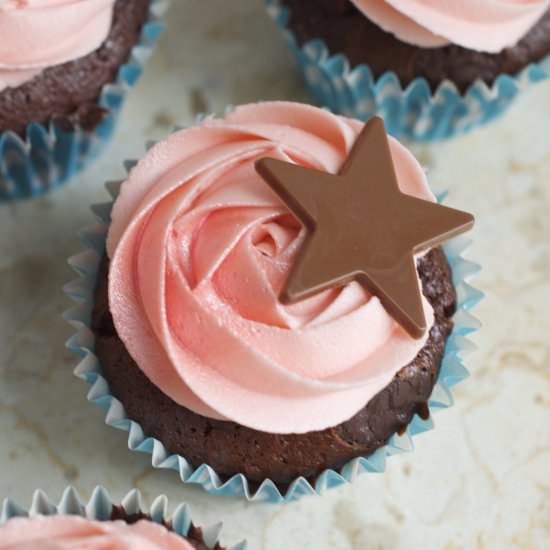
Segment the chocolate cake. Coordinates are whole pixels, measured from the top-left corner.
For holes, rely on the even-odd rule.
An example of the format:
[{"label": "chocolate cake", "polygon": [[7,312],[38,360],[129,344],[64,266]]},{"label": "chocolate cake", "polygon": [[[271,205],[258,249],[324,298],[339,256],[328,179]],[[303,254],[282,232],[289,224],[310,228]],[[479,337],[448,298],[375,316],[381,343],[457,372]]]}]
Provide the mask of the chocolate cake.
[{"label": "chocolate cake", "polygon": [[454,326],[451,319],[456,307],[456,296],[448,263],[442,249],[436,247],[418,261],[418,272],[422,282],[424,294],[434,308],[435,321],[426,344],[414,360],[400,370],[391,383],[366,404],[364,408],[349,420],[335,427],[317,432],[283,435],[260,432],[234,423],[214,420],[200,416],[174,402],[148,380],[131,357],[116,332],[108,306],[108,260],[104,259],[98,279],[92,325],[96,338],[96,353],[102,366],[103,374],[109,383],[111,392],[124,406],[129,417],[141,424],[145,433],[160,440],[170,452],[182,455],[195,467],[205,463],[211,465],[219,474],[228,478],[237,473],[243,473],[248,479],[259,483],[269,477],[282,488],[301,474],[313,479],[327,468],[337,469],[355,457],[369,455],[385,444],[391,436],[404,430],[416,413],[425,418],[429,415],[427,403],[438,375],[447,338]]}]

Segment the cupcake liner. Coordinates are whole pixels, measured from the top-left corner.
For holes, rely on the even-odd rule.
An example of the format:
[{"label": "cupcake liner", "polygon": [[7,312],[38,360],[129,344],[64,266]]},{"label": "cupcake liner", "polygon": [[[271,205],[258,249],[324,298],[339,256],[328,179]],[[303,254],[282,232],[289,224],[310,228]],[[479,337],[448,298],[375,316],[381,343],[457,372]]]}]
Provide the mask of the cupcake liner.
[{"label": "cupcake liner", "polygon": [[287,27],[291,11],[278,0],[266,0],[268,12],[285,34],[288,43],[297,60],[299,68],[311,91],[320,104],[337,113],[364,120],[376,115],[383,117],[388,131],[393,136],[426,142],[435,141],[461,134],[491,121],[503,113],[520,92],[550,76],[550,56],[527,66],[515,76],[504,74],[499,75],[491,87],[479,80],[472,84],[465,93],[461,93],[452,81],[447,80],[442,82],[433,94],[425,78],[416,78],[408,86],[403,86],[395,72],[387,71],[376,80],[368,64],[364,64],[351,68],[349,61],[343,54],[333,54],[322,39],[313,39],[301,47],[293,32]]},{"label": "cupcake liner", "polygon": [[63,185],[95,158],[109,141],[114,131],[122,107],[131,89],[137,82],[143,71],[146,62],[152,53],[156,42],[164,27],[161,18],[168,6],[168,0],[151,0],[148,20],[143,26],[139,42],[132,48],[128,62],[120,67],[114,82],[106,85],[102,89],[98,103],[106,112],[104,119],[94,130],[88,131],[77,125],[72,132],[65,131],[53,122],[45,126],[33,121],[27,126],[25,139],[12,131],[0,132],[0,203],[37,196]]},{"label": "cupcake liner", "polygon": [[[64,291],[78,304],[63,315],[77,332],[67,341],[67,347],[80,358],[74,373],[92,386],[87,396],[88,400],[106,410],[106,423],[115,428],[128,432],[128,447],[132,450],[150,454],[153,467],[177,471],[183,484],[198,484],[213,495],[240,496],[255,502],[281,503],[296,500],[305,495],[322,495],[326,490],[354,480],[362,472],[384,472],[387,456],[413,450],[412,436],[434,428],[432,417],[423,421],[417,414],[402,435],[394,435],[387,444],[368,457],[360,457],[352,460],[339,471],[329,469],[320,474],[313,484],[303,477],[296,478],[283,493],[272,480],[267,479],[256,488],[243,474],[236,474],[225,482],[208,463],[195,468],[183,456],[170,453],[159,440],[147,436],[140,425],[128,417],[123,406],[110,392],[108,383],[102,375],[100,362],[94,353],[95,337],[90,325],[98,269],[105,252],[105,244],[113,202],[117,196],[122,182],[111,182],[106,185],[113,201],[92,207],[100,223],[86,228],[78,234],[86,250],[70,259],[69,263],[78,275],[77,279],[66,285]],[[479,266],[463,258],[462,254],[472,241],[464,238],[457,238],[446,245],[445,250],[453,272],[453,281],[457,290],[458,303],[454,329],[448,340],[438,379],[428,404],[431,412],[452,406],[453,398],[450,388],[468,377],[468,372],[462,362],[463,357],[476,348],[466,337],[481,326],[469,312],[484,295],[465,281],[479,270]],[[135,161],[126,161],[125,166],[129,172]]]},{"label": "cupcake liner", "polygon": [[[76,515],[90,520],[107,521],[111,519],[113,506],[121,506],[127,515],[142,513],[148,514],[153,522],[166,525],[169,529],[180,536],[187,537],[193,523],[190,507],[182,502],[175,508],[172,514],[168,513],[168,500],[166,496],[162,495],[154,499],[148,511],[143,508],[141,493],[136,489],[130,491],[122,500],[120,504],[113,501],[105,488],[98,486],[94,489],[90,498],[87,502],[82,500],[77,490],[69,485],[64,491],[61,499],[57,505],[42,490],[36,490],[33,496],[31,506],[28,510],[19,507],[13,500],[6,498],[3,502],[0,512],[0,526],[9,520],[18,517],[27,517],[61,515]],[[222,527],[221,523],[201,529],[205,543],[208,548],[214,549],[219,542],[219,537]],[[244,541],[231,547],[226,550],[246,550],[247,545]]]}]

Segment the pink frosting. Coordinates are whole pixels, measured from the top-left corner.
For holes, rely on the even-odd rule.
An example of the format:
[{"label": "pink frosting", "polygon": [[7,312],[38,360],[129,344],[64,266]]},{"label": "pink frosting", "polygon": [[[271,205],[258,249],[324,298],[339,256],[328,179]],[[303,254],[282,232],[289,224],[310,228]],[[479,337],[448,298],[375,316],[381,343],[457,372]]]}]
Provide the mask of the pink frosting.
[{"label": "pink frosting", "polygon": [[[339,117],[317,108],[294,103],[275,102],[243,105],[221,119],[208,118],[198,126],[177,132],[153,148],[130,173],[115,204],[108,239],[108,253],[110,257],[110,306],[116,328],[132,357],[151,381],[176,402],[207,417],[229,420],[270,433],[298,433],[327,428],[350,418],[391,381],[395,373],[415,357],[428,337],[414,340],[388,315],[377,298],[368,295],[358,283],[332,290],[293,306],[283,306],[277,298],[305,233],[255,170],[255,160],[268,156],[335,173],[340,169],[362,127],[360,122]],[[403,146],[391,138],[391,149],[402,191],[429,200],[434,200],[420,165]],[[424,299],[428,327],[433,325],[433,310]]]},{"label": "pink frosting", "polygon": [[386,31],[393,33],[401,40],[423,47],[437,47],[453,43],[470,49],[495,53],[516,44],[542,16],[550,6],[550,0],[357,0],[350,0],[368,17]]},{"label": "pink frosting", "polygon": [[122,521],[106,522],[92,521],[76,516],[39,516],[31,518],[15,518],[0,527],[0,550],[70,550],[193,550],[191,544],[162,526],[149,521],[143,520],[133,525],[129,525]]},{"label": "pink frosting", "polygon": [[114,0],[0,0],[0,91],[8,87],[15,87],[33,78],[46,68],[73,60],[88,54],[98,48],[108,35],[112,21]]}]

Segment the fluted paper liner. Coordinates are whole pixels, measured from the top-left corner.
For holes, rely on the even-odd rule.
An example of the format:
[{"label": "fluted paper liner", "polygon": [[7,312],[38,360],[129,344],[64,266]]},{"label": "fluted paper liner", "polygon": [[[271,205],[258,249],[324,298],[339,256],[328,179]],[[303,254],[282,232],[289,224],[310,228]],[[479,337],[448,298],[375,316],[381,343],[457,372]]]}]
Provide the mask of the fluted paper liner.
[{"label": "fluted paper liner", "polygon": [[444,80],[433,93],[426,79],[419,77],[406,86],[402,85],[397,75],[389,70],[376,79],[367,63],[352,67],[345,55],[330,51],[322,39],[314,39],[301,46],[287,25],[290,15],[289,8],[282,5],[280,0],[265,0],[268,12],[283,31],[301,72],[311,91],[321,105],[327,107],[336,113],[365,120],[375,115],[383,117],[388,131],[392,135],[426,142],[439,140],[461,134],[494,120],[508,108],[519,93],[550,76],[550,56],[536,63],[529,64],[516,75],[500,74],[491,86],[478,79],[471,86],[462,94],[451,80]]},{"label": "fluted paper liner", "polygon": [[[125,496],[120,504],[114,502],[105,488],[98,486],[93,490],[92,495],[87,502],[82,500],[77,490],[69,485],[64,491],[60,501],[56,505],[43,490],[36,490],[33,495],[31,506],[28,510],[22,508],[12,500],[8,498],[4,499],[0,513],[0,526],[9,520],[18,517],[27,517],[61,515],[76,515],[90,520],[101,521],[110,521],[114,506],[121,506],[127,515],[142,513],[150,515],[152,522],[163,524],[173,532],[183,537],[188,536],[191,525],[197,526],[193,521],[190,507],[184,503],[180,503],[170,515],[167,496],[161,495],[154,499],[148,511],[144,508],[140,491],[134,488]],[[205,528],[201,527],[202,536],[207,547],[213,549],[219,542],[219,536],[223,525],[219,523]],[[247,546],[245,541],[230,547],[226,550],[246,550]]]},{"label": "fluted paper liner", "polygon": [[[113,427],[128,432],[128,449],[150,454],[153,467],[175,470],[184,484],[198,484],[213,495],[244,496],[248,501],[279,503],[296,500],[305,495],[321,495],[328,489],[353,481],[361,472],[384,472],[387,456],[410,451],[414,448],[412,437],[433,428],[433,419],[423,420],[416,414],[403,435],[394,435],[387,444],[369,456],[355,458],[338,471],[328,469],[321,473],[312,485],[305,477],[296,478],[283,493],[272,480],[266,479],[254,490],[244,474],[236,474],[225,482],[208,463],[195,468],[183,456],[170,453],[159,440],[147,436],[140,425],[128,417],[122,404],[110,393],[108,384],[102,374],[100,362],[94,353],[95,337],[90,326],[98,268],[105,253],[105,244],[113,201],[92,207],[99,224],[83,229],[79,234],[85,250],[68,261],[79,277],[64,287],[65,292],[78,304],[63,315],[77,332],[67,341],[67,347],[80,358],[74,373],[92,386],[88,394],[88,400],[106,410],[106,423]],[[476,347],[466,337],[481,326],[470,311],[484,295],[465,281],[479,270],[478,265],[462,258],[462,254],[471,241],[462,237],[453,240],[444,247],[453,273],[453,281],[457,290],[458,306],[454,319],[454,328],[448,340],[438,379],[428,403],[431,412],[453,405],[451,387],[469,376],[461,360]],[[106,185],[114,201],[118,195],[121,182],[111,182]],[[128,172],[136,161],[127,161],[125,165]]]},{"label": "fluted paper liner", "polygon": [[20,199],[41,195],[66,183],[98,155],[110,139],[116,127],[117,121],[127,96],[139,79],[146,63],[153,51],[156,42],[164,27],[161,19],[168,6],[169,0],[151,0],[148,20],[143,26],[139,42],[132,48],[128,61],[120,67],[114,82],[104,86],[97,103],[107,112],[102,121],[94,130],[88,131],[77,124],[71,133],[63,130],[52,121],[46,126],[33,121],[27,126],[25,139],[12,131],[0,132],[0,203]]}]

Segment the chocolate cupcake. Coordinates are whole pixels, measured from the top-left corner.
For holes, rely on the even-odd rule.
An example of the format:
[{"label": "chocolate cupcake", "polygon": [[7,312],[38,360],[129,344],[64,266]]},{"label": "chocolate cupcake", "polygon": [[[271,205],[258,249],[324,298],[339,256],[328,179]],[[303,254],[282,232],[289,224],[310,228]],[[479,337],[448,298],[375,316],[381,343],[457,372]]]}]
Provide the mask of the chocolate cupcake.
[{"label": "chocolate cupcake", "polygon": [[267,0],[272,14],[288,32],[290,41],[298,56],[306,78],[321,101],[338,112],[367,118],[377,113],[383,114],[392,133],[428,140],[450,136],[492,119],[503,111],[520,89],[547,76],[546,60],[550,52],[550,2],[546,0],[531,2],[492,0],[482,3],[471,0],[455,2],[420,2],[412,0]]},{"label": "chocolate cupcake", "polygon": [[[451,336],[457,297],[449,260],[438,244],[472,225],[471,216],[436,204],[420,165],[402,145],[387,136],[379,118],[365,125],[312,107],[293,103],[266,103],[239,107],[221,119],[209,118],[192,128],[180,131],[153,147],[132,170],[113,206],[105,255],[95,256],[100,269],[75,261],[88,293],[94,351],[78,369],[78,374],[96,382],[99,375],[108,385],[108,392],[125,411],[111,422],[141,434],[130,445],[141,450],[155,449],[155,464],[178,468],[185,481],[198,482],[206,471],[216,479],[213,492],[241,493],[269,500],[295,497],[304,483],[313,491],[346,473],[358,459],[373,466],[386,455],[387,445],[414,421],[419,428],[429,426],[429,400],[440,377],[447,349],[454,358],[457,340]],[[67,316],[78,321],[83,309]],[[105,404],[105,394],[92,396]],[[469,331],[461,325],[455,335]]]},{"label": "chocolate cupcake", "polygon": [[[160,25],[152,11],[158,0],[101,0],[57,2],[53,1],[42,2],[40,7],[9,0],[0,5],[0,154],[0,200],[32,196],[58,185],[66,180],[95,155],[111,134],[124,97],[141,72],[143,64],[160,30]],[[138,54],[137,46],[143,46]]]},{"label": "chocolate cupcake", "polygon": [[[171,517],[167,513],[167,499],[161,496],[154,500],[150,512],[143,512],[139,491],[131,491],[120,504],[114,504],[104,488],[96,487],[89,502],[84,504],[75,490],[69,487],[65,491],[59,505],[55,506],[44,493],[36,490],[30,512],[25,512],[9,499],[4,500],[2,518],[0,522],[0,548],[13,550],[46,547],[50,549],[84,548],[88,549],[105,548],[192,550],[225,550],[218,541],[219,526],[204,530],[194,525],[187,505],[179,505]],[[228,550],[245,550],[246,546],[244,542]]]}]

